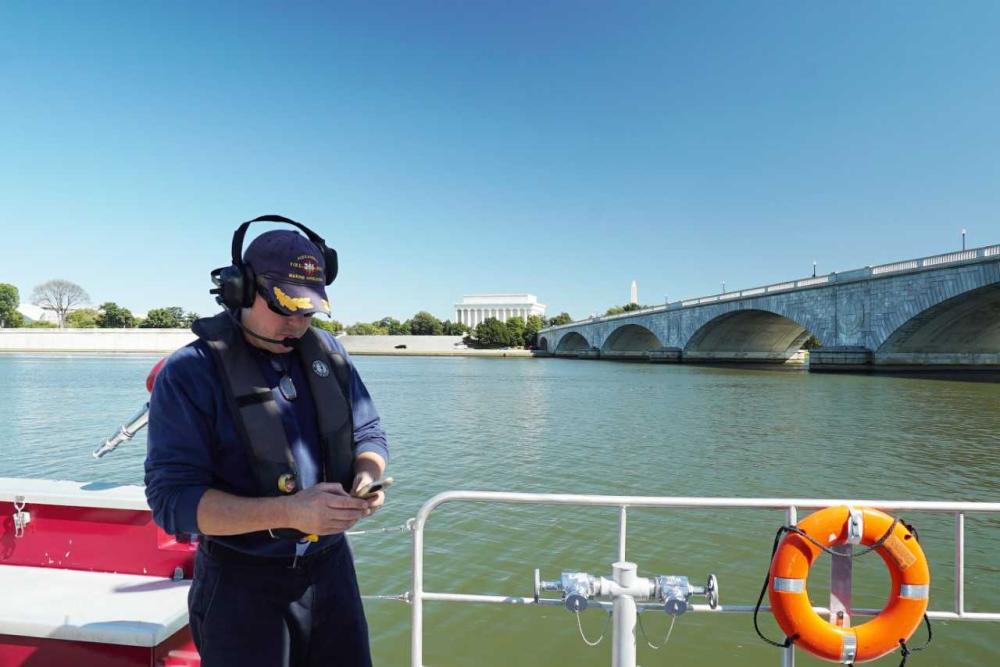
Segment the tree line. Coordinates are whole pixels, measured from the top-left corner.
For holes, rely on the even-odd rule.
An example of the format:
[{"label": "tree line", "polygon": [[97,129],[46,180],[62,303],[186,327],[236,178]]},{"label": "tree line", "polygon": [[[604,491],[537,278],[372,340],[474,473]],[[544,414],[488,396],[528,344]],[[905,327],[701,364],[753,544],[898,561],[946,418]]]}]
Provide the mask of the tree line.
[{"label": "tree line", "polygon": [[63,280],[50,280],[34,288],[29,302],[54,314],[58,323],[39,321],[29,323],[17,309],[20,302],[20,295],[16,286],[6,283],[0,283],[0,328],[34,327],[39,328],[59,327],[64,328],[187,328],[200,316],[196,313],[184,311],[181,307],[171,306],[149,310],[145,318],[137,317],[128,309],[113,302],[106,302],[94,308],[84,307],[90,305],[90,297],[84,289],[74,283]]},{"label": "tree line", "polygon": [[[0,282],[0,328],[14,328],[23,326],[73,328],[189,328],[199,315],[193,312],[185,312],[179,305],[149,310],[145,318],[136,317],[129,309],[111,301],[90,309],[90,297],[84,289],[74,283],[63,280],[51,280],[36,287],[32,292],[31,303],[55,314],[58,325],[47,322],[28,323],[17,310],[20,300],[17,286]],[[536,315],[524,319],[516,317],[503,321],[489,317],[472,330],[465,324],[439,319],[427,311],[419,311],[404,322],[388,316],[372,322],[358,322],[346,327],[339,321],[314,318],[313,325],[333,333],[345,332],[350,335],[464,335],[468,343],[478,347],[533,347],[537,342],[537,333],[543,328],[568,324],[573,319],[565,312],[547,319]]]},{"label": "tree line", "polygon": [[478,347],[529,347],[535,345],[538,331],[546,327],[567,324],[573,320],[567,312],[548,319],[535,315],[524,319],[515,317],[503,322],[495,318],[487,318],[472,331],[466,324],[439,319],[426,311],[421,311],[403,322],[389,316],[372,322],[358,322],[346,327],[335,319],[330,321],[314,319],[313,325],[335,333],[342,331],[350,335],[464,335],[468,343]]}]

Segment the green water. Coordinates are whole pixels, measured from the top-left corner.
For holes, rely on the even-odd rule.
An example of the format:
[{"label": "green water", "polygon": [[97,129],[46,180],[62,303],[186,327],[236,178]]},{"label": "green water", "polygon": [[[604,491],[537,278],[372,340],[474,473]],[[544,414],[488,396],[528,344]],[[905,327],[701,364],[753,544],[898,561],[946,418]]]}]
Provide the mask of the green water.
[{"label": "green water", "polygon": [[[545,359],[418,358],[360,357],[355,359],[382,413],[392,444],[391,474],[397,479],[386,508],[359,528],[400,525],[436,492],[453,489],[694,496],[804,497],[1000,501],[1000,388],[998,384]],[[145,401],[143,380],[155,357],[0,356],[0,475],[141,483],[144,442],[142,436],[99,462],[89,452]],[[541,567],[543,578],[555,579],[563,568],[608,575],[616,555],[617,509],[546,508],[506,505],[448,504],[432,515],[426,538],[426,591],[531,595],[533,568]],[[632,510],[628,558],[639,563],[639,575],[684,574],[700,583],[710,571],[719,576],[724,604],[751,604],[759,591],[780,511]],[[592,649],[580,641],[573,616],[560,608],[515,607],[426,602],[424,664],[437,666],[610,665],[609,639]],[[655,652],[639,641],[639,665],[780,665],[779,652],[756,639],[749,616],[690,614],[680,617],[667,647]],[[1000,612],[1000,516],[967,518],[967,610]],[[912,666],[1000,665],[996,623],[936,622],[932,648],[909,659]],[[401,534],[360,536],[354,542],[362,588],[368,595],[409,590],[409,539]],[[953,525],[950,515],[905,515],[918,526],[932,569],[932,609],[952,609]],[[373,600],[367,607],[377,665],[409,665],[409,606],[398,602]],[[855,563],[855,606],[881,607],[889,585],[882,561],[873,556]],[[661,642],[668,622],[663,614],[646,613],[643,622],[654,643]],[[810,583],[814,603],[826,605],[825,561]],[[594,639],[605,625],[601,611],[583,613],[583,629]],[[826,664],[798,653],[797,665]],[[763,626],[776,638],[779,631],[769,619]],[[888,657],[876,664],[897,665],[899,657]]]}]

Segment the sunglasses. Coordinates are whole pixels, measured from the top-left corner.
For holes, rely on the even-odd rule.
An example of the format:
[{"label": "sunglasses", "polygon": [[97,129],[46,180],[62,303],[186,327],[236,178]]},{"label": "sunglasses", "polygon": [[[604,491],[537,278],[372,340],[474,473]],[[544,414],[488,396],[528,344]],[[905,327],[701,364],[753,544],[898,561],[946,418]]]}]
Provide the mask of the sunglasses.
[{"label": "sunglasses", "polygon": [[297,391],[293,381],[289,375],[286,367],[276,359],[271,359],[270,362],[273,369],[277,372],[282,374],[278,384],[279,393],[288,401],[294,401],[297,397]]},{"label": "sunglasses", "polygon": [[281,310],[276,306],[268,292],[263,286],[259,285],[258,284],[257,289],[258,294],[263,298],[266,304],[271,311],[283,317],[289,317],[288,313]]}]

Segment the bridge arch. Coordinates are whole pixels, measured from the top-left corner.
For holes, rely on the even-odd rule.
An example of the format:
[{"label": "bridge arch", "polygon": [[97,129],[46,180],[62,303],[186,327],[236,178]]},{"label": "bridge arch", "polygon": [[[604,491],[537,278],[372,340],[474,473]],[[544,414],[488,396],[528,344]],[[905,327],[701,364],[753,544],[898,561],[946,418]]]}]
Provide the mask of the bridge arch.
[{"label": "bridge arch", "polygon": [[591,349],[591,346],[584,336],[575,331],[571,331],[563,335],[556,347],[555,352],[576,352]]},{"label": "bridge arch", "polygon": [[605,340],[601,348],[601,352],[642,353],[661,348],[663,344],[652,331],[644,326],[637,324],[626,324],[615,329]]},{"label": "bridge arch", "polygon": [[549,349],[549,345],[547,337],[543,336],[538,339],[538,348],[540,351],[547,352]]},{"label": "bridge arch", "polygon": [[783,362],[792,358],[802,347],[812,334],[807,328],[795,320],[767,310],[747,309],[726,312],[706,322],[693,333],[684,347],[684,357],[693,360],[718,361],[737,360],[742,361]]},{"label": "bridge arch", "polygon": [[893,331],[876,351],[880,355],[955,355],[957,363],[962,363],[961,356],[974,355],[990,355],[1000,360],[1000,283],[994,283],[949,298],[916,314]]}]

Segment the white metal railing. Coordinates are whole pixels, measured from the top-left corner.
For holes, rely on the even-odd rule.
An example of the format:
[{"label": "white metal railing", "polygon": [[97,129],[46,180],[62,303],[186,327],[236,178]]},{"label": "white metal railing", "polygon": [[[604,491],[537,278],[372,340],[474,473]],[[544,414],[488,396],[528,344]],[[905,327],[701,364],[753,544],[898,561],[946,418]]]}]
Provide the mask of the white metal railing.
[{"label": "white metal railing", "polygon": [[986,247],[897,262],[845,272],[830,274],[758,287],[687,299],[634,311],[607,316],[597,316],[563,325],[542,329],[546,331],[570,327],[585,323],[599,322],[713,303],[720,301],[754,296],[792,289],[799,289],[818,286],[845,280],[850,281],[899,272],[930,268],[952,263],[1000,256],[1000,245]]},{"label": "white metal railing", "polygon": [[[617,562],[626,561],[627,529],[627,507],[695,509],[715,508],[722,510],[745,509],[770,509],[783,511],[785,524],[794,525],[798,520],[798,511],[845,505],[874,508],[889,512],[926,512],[949,513],[954,516],[955,555],[953,604],[951,610],[929,610],[927,614],[930,619],[955,620],[1000,621],[1000,612],[970,612],[965,610],[965,515],[969,513],[1000,514],[1000,503],[904,501],[834,499],[779,499],[621,496],[462,491],[450,491],[436,495],[423,505],[411,525],[413,535],[412,590],[405,596],[411,603],[411,667],[423,667],[423,601],[436,601],[553,606],[563,604],[560,600],[524,596],[467,594],[424,591],[424,530],[430,514],[438,507],[447,502],[479,502],[511,504],[591,506],[619,507]],[[691,604],[689,610],[699,613],[753,613],[756,604],[720,604],[714,609],[706,604]],[[617,665],[619,655],[632,656],[634,666],[634,632],[629,637],[614,637],[613,656]],[[781,651],[782,667],[794,667],[794,645]],[[612,610],[612,602],[594,600],[589,606]],[[856,615],[876,615],[879,609],[853,609]],[[662,607],[657,603],[639,603],[632,608]],[[625,646],[619,654],[618,642],[631,642],[631,654]],[[829,614],[828,607],[813,607],[818,614]],[[760,611],[771,611],[764,604]]]}]

